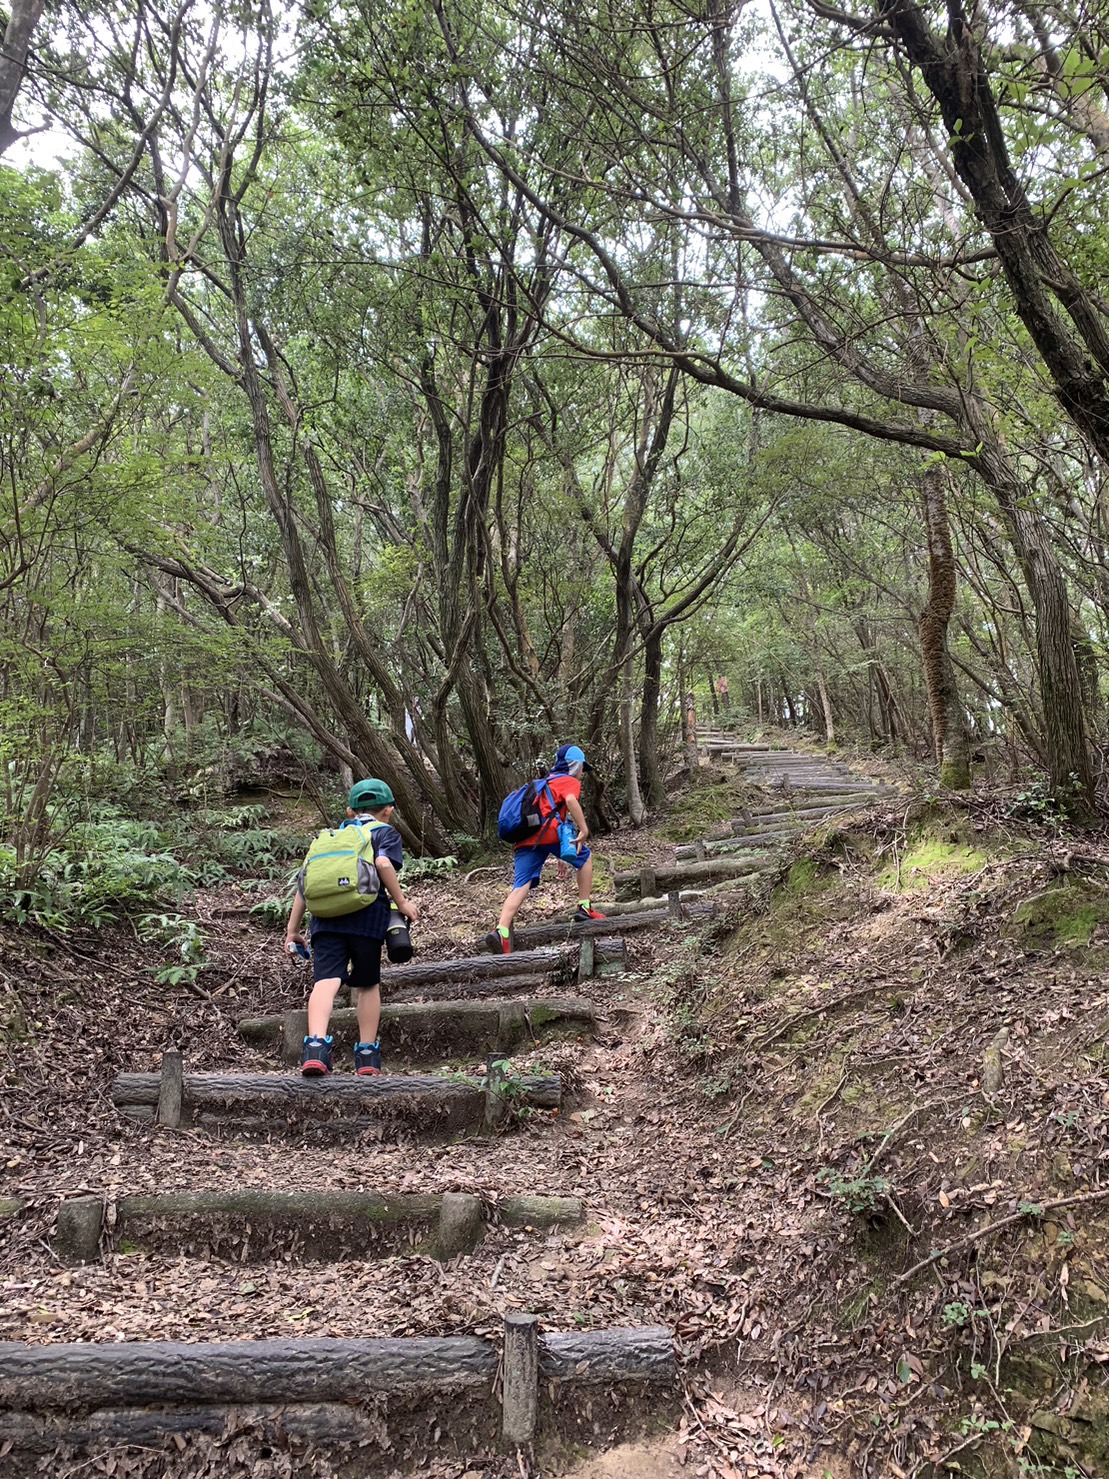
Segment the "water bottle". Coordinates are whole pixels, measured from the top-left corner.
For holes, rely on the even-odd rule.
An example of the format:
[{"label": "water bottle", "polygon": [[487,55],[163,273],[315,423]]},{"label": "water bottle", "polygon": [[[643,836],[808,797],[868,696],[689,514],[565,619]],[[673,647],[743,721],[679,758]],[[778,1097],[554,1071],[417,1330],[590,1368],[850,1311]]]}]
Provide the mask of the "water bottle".
[{"label": "water bottle", "polygon": [[392,964],[405,964],[412,960],[414,953],[409,932],[407,919],[393,907],[391,911],[385,938],[387,958]]},{"label": "water bottle", "polygon": [[579,858],[576,844],[578,833],[575,823],[569,819],[559,824],[558,833],[559,859],[568,863],[575,864]]}]

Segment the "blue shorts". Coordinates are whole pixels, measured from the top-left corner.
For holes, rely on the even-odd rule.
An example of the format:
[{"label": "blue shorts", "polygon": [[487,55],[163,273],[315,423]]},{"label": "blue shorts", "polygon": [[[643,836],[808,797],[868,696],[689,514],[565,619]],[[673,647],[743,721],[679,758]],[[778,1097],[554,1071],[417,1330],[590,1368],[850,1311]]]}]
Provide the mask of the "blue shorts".
[{"label": "blue shorts", "polygon": [[[560,845],[556,842],[534,846],[521,846],[516,848],[514,854],[514,888],[526,886],[533,888],[538,885],[544,864],[551,857],[558,858]],[[571,867],[579,870],[591,855],[590,849],[584,845],[574,859],[568,860]]]}]

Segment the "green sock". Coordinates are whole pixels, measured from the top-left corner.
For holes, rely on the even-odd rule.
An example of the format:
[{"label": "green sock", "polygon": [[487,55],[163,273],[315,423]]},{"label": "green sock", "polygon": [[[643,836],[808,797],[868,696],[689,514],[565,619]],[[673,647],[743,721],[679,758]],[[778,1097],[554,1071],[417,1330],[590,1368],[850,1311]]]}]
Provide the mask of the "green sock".
[{"label": "green sock", "polygon": [[579,907],[588,910],[590,906],[590,898],[585,898],[583,899],[579,899]]},{"label": "green sock", "polygon": [[503,938],[508,939],[510,936],[510,928],[508,927],[497,925],[497,931]]}]

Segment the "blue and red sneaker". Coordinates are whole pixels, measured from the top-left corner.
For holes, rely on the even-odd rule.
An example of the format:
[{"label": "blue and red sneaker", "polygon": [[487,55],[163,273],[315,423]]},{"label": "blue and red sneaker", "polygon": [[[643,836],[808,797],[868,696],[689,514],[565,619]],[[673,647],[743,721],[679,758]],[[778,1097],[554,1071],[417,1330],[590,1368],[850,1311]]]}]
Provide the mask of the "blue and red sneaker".
[{"label": "blue and red sneaker", "polygon": [[332,1073],[332,1036],[327,1037],[309,1036],[304,1037],[301,1064],[301,1074],[306,1077],[322,1077]]},{"label": "blue and red sneaker", "polygon": [[354,1053],[355,1073],[360,1076],[380,1075],[382,1071],[380,1049],[378,1041],[371,1044],[359,1042],[354,1046]]}]

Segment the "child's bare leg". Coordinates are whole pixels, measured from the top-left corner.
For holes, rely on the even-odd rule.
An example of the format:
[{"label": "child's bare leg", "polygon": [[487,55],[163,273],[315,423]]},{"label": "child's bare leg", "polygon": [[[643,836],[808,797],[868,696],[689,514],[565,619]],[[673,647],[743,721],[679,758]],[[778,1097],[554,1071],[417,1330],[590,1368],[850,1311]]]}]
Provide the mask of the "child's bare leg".
[{"label": "child's bare leg", "polygon": [[381,1011],[381,997],[379,985],[368,988],[359,989],[356,993],[356,1008],[360,1043],[374,1044],[378,1039]]},{"label": "child's bare leg", "polygon": [[323,979],[315,983],[308,1000],[307,1010],[308,1020],[308,1035],[314,1037],[326,1037],[335,997],[342,983],[341,977]]},{"label": "child's bare leg", "polygon": [[577,885],[579,900],[590,900],[593,874],[593,860],[590,856],[577,871]]},{"label": "child's bare leg", "polygon": [[530,883],[515,888],[508,894],[501,911],[498,922],[498,928],[509,930],[515,917],[531,888]]}]

